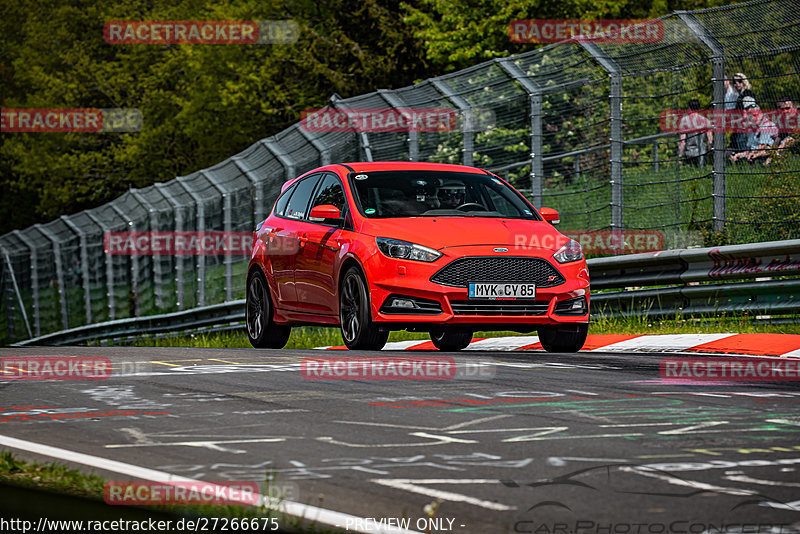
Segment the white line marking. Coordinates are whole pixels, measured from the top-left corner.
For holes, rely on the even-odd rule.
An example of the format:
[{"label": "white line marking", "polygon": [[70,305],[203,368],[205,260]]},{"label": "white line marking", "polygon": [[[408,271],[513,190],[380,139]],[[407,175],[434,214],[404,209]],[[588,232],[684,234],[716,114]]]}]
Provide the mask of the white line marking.
[{"label": "white line marking", "polygon": [[[88,466],[145,480],[157,482],[195,482],[196,480],[108,459],[32,442],[6,436],[0,435],[0,445]],[[344,513],[291,501],[282,501],[279,506],[286,514],[334,526],[346,524],[353,524],[355,518],[361,524],[365,523],[364,519]],[[378,530],[353,530],[357,532],[368,534],[382,533],[401,534],[422,534],[417,531],[406,530],[385,525]],[[270,506],[270,499],[261,495],[261,505]]]},{"label": "white line marking", "polygon": [[733,475],[724,477],[728,480],[739,482],[749,483],[772,486],[796,487],[800,487],[800,483],[795,482],[781,481],[776,481],[757,479],[744,475]]},{"label": "white line marking", "polygon": [[469,346],[463,349],[469,351],[510,351],[519,349],[520,347],[537,343],[539,340],[537,336],[507,336],[509,337],[488,338],[483,340],[471,342]]},{"label": "white line marking", "polygon": [[422,484],[499,484],[501,481],[494,479],[374,479],[371,481],[378,484],[419,494],[447,501],[458,502],[462,502],[491,510],[500,511],[507,511],[516,509],[516,507],[508,506],[497,502],[487,501],[461,494],[452,492],[433,489],[422,486]]},{"label": "white line marking", "polygon": [[703,344],[715,341],[736,335],[732,333],[724,333],[722,334],[680,334],[658,335],[647,335],[622,341],[595,349],[589,352],[665,352],[682,351]]},{"label": "white line marking", "polygon": [[724,487],[695,481],[687,480],[654,472],[641,468],[621,466],[620,471],[628,472],[638,474],[646,477],[655,478],[669,483],[674,485],[709,491],[737,496],[743,496],[758,495],[758,492],[750,490],[735,488]]}]

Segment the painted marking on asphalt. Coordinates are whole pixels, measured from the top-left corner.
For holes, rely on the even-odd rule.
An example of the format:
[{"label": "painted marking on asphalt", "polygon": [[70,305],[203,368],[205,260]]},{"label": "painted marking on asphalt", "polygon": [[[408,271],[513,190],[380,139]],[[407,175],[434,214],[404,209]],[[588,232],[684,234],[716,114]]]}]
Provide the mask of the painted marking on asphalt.
[{"label": "painted marking on asphalt", "polygon": [[555,466],[565,466],[570,461],[593,462],[599,462],[606,463],[610,462],[623,463],[627,463],[631,461],[627,459],[599,458],[573,457],[548,457],[546,462],[550,465]]},{"label": "painted marking on asphalt", "polygon": [[[173,367],[181,367],[180,365],[169,363],[166,361],[158,361],[152,360],[148,363],[158,364]],[[169,360],[169,362],[177,362],[198,361],[202,361],[202,359],[184,359],[182,360]]]},{"label": "painted marking on asphalt", "polygon": [[642,467],[631,467],[623,466],[619,468],[621,471],[628,472],[651,478],[658,479],[674,485],[709,491],[736,496],[747,496],[758,495],[758,492],[744,489],[719,486],[691,480],[686,480],[676,477],[650,471]]},{"label": "painted marking on asphalt", "polygon": [[[121,474],[149,481],[169,483],[182,482],[194,482],[194,479],[179,476],[168,473],[121,462],[6,436],[0,435],[0,445],[70,462],[86,465],[94,468]],[[344,524],[364,524],[366,519],[344,513],[286,500],[281,500],[277,505],[283,512],[289,515],[333,526]],[[372,530],[352,529],[353,531],[368,534],[382,533],[401,534],[422,534],[418,532],[386,525],[380,530]],[[261,505],[270,508],[276,505],[274,500],[268,496],[259,496]]]},{"label": "painted marking on asphalt", "polygon": [[683,351],[689,348],[706,343],[708,343],[736,335],[731,333],[726,333],[722,334],[680,334],[654,335],[642,336],[622,341],[595,349],[589,352],[664,352]]},{"label": "painted marking on asphalt", "polygon": [[182,446],[205,448],[222,452],[228,452],[237,454],[246,453],[247,450],[226,448],[221,446],[223,444],[248,443],[269,443],[286,441],[286,438],[258,438],[254,439],[226,440],[211,440],[193,441],[171,442],[138,443],[130,444],[107,444],[104,448],[129,448],[152,447],[159,447]]},{"label": "painted marking on asphalt", "polygon": [[479,442],[474,440],[467,440],[445,436],[430,434],[423,432],[415,432],[408,434],[414,436],[428,438],[436,441],[417,442],[411,443],[406,442],[402,443],[376,444],[360,444],[341,441],[328,436],[322,437],[317,437],[316,440],[332,444],[355,448],[383,448],[428,446],[439,445],[450,443],[473,444]]},{"label": "painted marking on asphalt", "polygon": [[752,478],[745,475],[734,475],[732,476],[725,476],[724,478],[731,481],[748,483],[772,486],[791,487],[800,487],[800,483],[785,481],[775,481]]},{"label": "painted marking on asphalt", "polygon": [[515,510],[516,507],[503,504],[491,501],[484,500],[453,492],[434,489],[426,487],[423,485],[446,484],[471,484],[475,485],[480,484],[500,484],[500,480],[494,479],[372,479],[372,482],[385,486],[435,498],[445,501],[461,502],[496,511],[506,511]]},{"label": "painted marking on asphalt", "polygon": [[503,440],[503,442],[516,442],[535,441],[565,439],[592,439],[599,438],[622,437],[634,437],[641,436],[644,434],[638,433],[632,433],[628,434],[603,434],[589,435],[567,436],[557,436],[534,434],[532,435],[520,436]]},{"label": "painted marking on asphalt", "polygon": [[238,365],[244,364],[241,362],[235,362],[226,360],[209,358],[208,360],[211,361],[215,361],[223,363]]}]

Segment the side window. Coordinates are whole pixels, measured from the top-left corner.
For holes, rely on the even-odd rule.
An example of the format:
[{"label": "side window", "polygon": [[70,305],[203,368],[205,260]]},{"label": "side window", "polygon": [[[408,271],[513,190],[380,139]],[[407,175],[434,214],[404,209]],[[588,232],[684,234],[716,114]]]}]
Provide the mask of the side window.
[{"label": "side window", "polygon": [[485,190],[494,206],[494,210],[504,215],[513,216],[519,215],[519,210],[510,202],[499,193],[490,187],[486,187]]},{"label": "side window", "polygon": [[292,193],[284,212],[283,216],[287,218],[298,219],[304,219],[307,215],[307,210],[309,203],[310,197],[313,192],[316,185],[319,180],[320,176],[316,175],[304,179],[299,182]]},{"label": "side window", "polygon": [[316,206],[325,204],[332,205],[338,208],[340,212],[344,211],[345,199],[343,188],[341,183],[335,175],[327,174],[323,180],[311,205],[311,209]]},{"label": "side window", "polygon": [[278,199],[275,204],[274,210],[274,214],[280,216],[284,216],[284,212],[287,204],[293,192],[297,185],[297,183],[295,183],[280,195]]}]

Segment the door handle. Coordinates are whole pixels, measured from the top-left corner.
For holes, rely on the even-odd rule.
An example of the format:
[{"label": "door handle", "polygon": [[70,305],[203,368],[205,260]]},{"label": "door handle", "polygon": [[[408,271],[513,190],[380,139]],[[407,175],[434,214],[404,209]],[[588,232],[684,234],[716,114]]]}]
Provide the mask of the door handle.
[{"label": "door handle", "polygon": [[305,245],[308,240],[307,234],[305,232],[298,237],[298,241],[299,241],[301,247]]}]

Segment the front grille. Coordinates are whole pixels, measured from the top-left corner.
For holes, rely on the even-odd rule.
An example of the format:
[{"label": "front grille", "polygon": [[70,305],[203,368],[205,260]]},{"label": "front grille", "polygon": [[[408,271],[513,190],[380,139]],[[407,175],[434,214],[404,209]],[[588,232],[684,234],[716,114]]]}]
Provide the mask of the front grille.
[{"label": "front grille", "polygon": [[455,315],[505,316],[533,316],[544,315],[547,311],[549,305],[549,301],[521,300],[488,300],[484,301],[452,300],[450,302]]},{"label": "front grille", "polygon": [[539,288],[552,287],[564,283],[565,279],[547,260],[537,258],[501,257],[470,257],[458,259],[445,266],[431,277],[431,281],[444,285],[456,287],[466,287],[471,282],[506,283],[534,283]]}]

